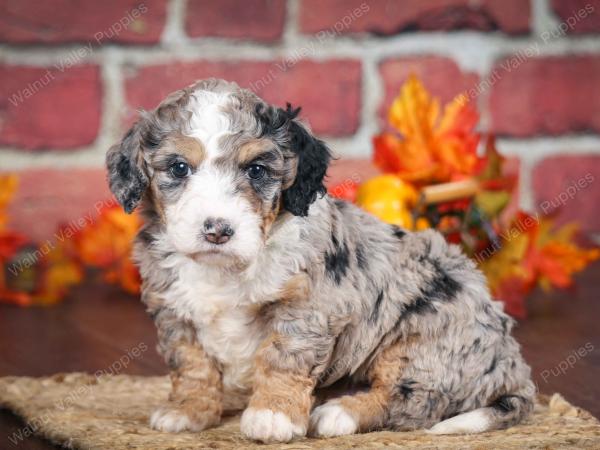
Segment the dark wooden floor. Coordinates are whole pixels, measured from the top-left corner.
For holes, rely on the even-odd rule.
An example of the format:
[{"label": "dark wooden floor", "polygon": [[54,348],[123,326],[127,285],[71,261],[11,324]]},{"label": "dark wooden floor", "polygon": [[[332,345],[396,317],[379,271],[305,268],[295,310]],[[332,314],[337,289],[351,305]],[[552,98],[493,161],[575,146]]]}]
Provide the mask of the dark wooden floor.
[{"label": "dark wooden floor", "polygon": [[[120,373],[137,374],[166,374],[165,366],[155,352],[155,329],[137,299],[126,296],[113,287],[89,284],[75,290],[67,301],[57,306],[39,309],[21,309],[0,305],[0,376],[11,375],[43,376],[59,372],[108,370],[120,359],[134,348],[148,347],[138,358],[133,358]],[[560,392],[570,401],[600,417],[600,264],[595,264],[578,277],[578,289],[570,292],[535,293],[529,302],[530,318],[518,324],[515,334],[522,345],[525,357],[532,367],[534,378],[541,393]],[[0,411],[0,449],[14,447],[7,437],[24,426],[20,420],[6,411]],[[39,439],[30,438],[18,445],[19,449],[46,449],[54,447]]]}]

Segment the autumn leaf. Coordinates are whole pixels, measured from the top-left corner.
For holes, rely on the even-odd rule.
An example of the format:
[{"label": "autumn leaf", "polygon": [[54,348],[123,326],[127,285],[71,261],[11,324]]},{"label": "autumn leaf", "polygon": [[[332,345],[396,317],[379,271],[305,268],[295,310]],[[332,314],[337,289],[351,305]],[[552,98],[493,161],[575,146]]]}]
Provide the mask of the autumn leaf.
[{"label": "autumn leaf", "polygon": [[393,174],[400,177],[406,181],[418,183],[435,178],[439,165],[433,158],[433,154],[427,151],[415,141],[402,140],[396,136],[389,133],[385,133],[374,138],[375,151],[374,149],[374,162],[383,172]]},{"label": "autumn leaf", "polygon": [[475,197],[475,202],[479,209],[490,218],[495,217],[501,213],[510,201],[511,197],[510,193],[506,191],[480,191]]},{"label": "autumn leaf", "polygon": [[127,293],[135,295],[139,293],[141,286],[141,278],[137,267],[132,263],[131,259],[127,258],[122,260],[118,266],[111,270],[105,272],[104,278],[108,283],[120,285]]},{"label": "autumn leaf", "polygon": [[32,297],[34,303],[38,305],[51,305],[56,303],[63,299],[70,289],[82,281],[85,273],[82,264],[71,254],[72,250],[67,243],[66,245],[57,245],[47,254],[41,264],[45,268],[41,277],[39,290]]},{"label": "autumn leaf", "polygon": [[6,229],[6,225],[8,218],[5,210],[12,199],[17,188],[18,182],[18,178],[13,175],[2,175],[0,178],[0,265],[4,264],[14,256],[17,250],[25,244],[28,240],[21,233]]},{"label": "autumn leaf", "polygon": [[[487,277],[489,285],[494,295],[507,303],[507,308],[511,309],[513,316],[524,317],[524,298],[536,285],[545,289],[556,288],[569,288],[573,283],[573,275],[582,270],[590,263],[600,258],[600,248],[583,249],[573,242],[578,228],[572,223],[555,230],[552,219],[536,219],[520,212],[511,226],[514,233],[504,232],[505,238],[500,249],[492,253],[488,259],[481,262],[480,267]],[[522,225],[529,222],[527,227]]]},{"label": "autumn leaf", "polygon": [[480,137],[474,130],[479,118],[477,112],[469,106],[467,98],[463,95],[458,95],[445,109],[444,114],[434,136],[435,140],[437,158],[440,162],[441,176],[449,180],[461,175],[472,175],[477,166],[478,158],[476,153]]},{"label": "autumn leaf", "polygon": [[136,268],[130,260],[130,255],[134,238],[141,225],[141,221],[137,214],[128,215],[117,205],[102,211],[95,223],[82,230],[75,238],[75,245],[78,256],[85,265],[102,269],[104,280],[110,283],[118,284],[128,292],[133,293],[139,292],[140,286],[140,279]]},{"label": "autumn leaf", "polygon": [[110,208],[105,209],[93,224],[81,230],[75,238],[75,243],[78,254],[82,261],[87,265],[95,267],[106,268],[118,263],[120,260],[129,256],[132,242],[141,224],[139,217],[135,214],[129,215],[123,212],[121,208],[116,205]]},{"label": "autumn leaf", "polygon": [[411,75],[401,88],[400,94],[393,102],[390,108],[388,116],[390,124],[394,127],[406,138],[412,138],[416,140],[421,140],[421,144],[425,145],[431,137],[432,132],[438,120],[440,107],[437,99],[431,97],[418,78]]},{"label": "autumn leaf", "polygon": [[18,186],[18,179],[16,175],[0,175],[0,231],[4,230],[6,226],[8,220],[6,210],[7,207],[14,195]]},{"label": "autumn leaf", "polygon": [[345,181],[335,185],[328,188],[328,194],[333,197],[348,201],[349,202],[354,202],[356,199],[356,195],[359,184],[352,180],[345,180]]},{"label": "autumn leaf", "polygon": [[489,135],[486,140],[485,153],[478,163],[480,167],[476,177],[479,182],[480,189],[475,198],[475,202],[479,209],[484,212],[487,218],[492,220],[498,217],[510,202],[516,183],[516,177],[505,175],[503,169],[505,159],[498,151],[495,144],[495,139],[493,135]]},{"label": "autumn leaf", "polygon": [[525,317],[525,297],[535,285],[535,274],[525,261],[530,250],[534,232],[533,227],[525,228],[521,224],[526,222],[527,215],[519,214],[511,226],[514,233],[506,232],[500,248],[487,249],[488,254],[481,251],[480,255],[490,255],[479,264],[480,268],[486,276],[493,297],[505,302],[507,311],[516,317]]},{"label": "autumn leaf", "polygon": [[486,139],[485,152],[485,156],[479,160],[482,167],[478,174],[478,178],[481,180],[493,180],[503,176],[503,167],[505,162],[505,158],[497,149],[495,143],[495,137],[492,135],[488,135]]},{"label": "autumn leaf", "polygon": [[401,159],[402,155],[402,140],[394,134],[388,133],[383,133],[373,138],[374,152],[373,157],[375,165],[381,170],[386,173],[399,173],[402,169]]},{"label": "autumn leaf", "polygon": [[5,231],[0,231],[0,261],[8,261],[14,256],[18,249],[22,247],[27,241],[26,237],[20,233],[12,231],[7,230]]},{"label": "autumn leaf", "polygon": [[400,95],[392,103],[389,113],[389,122],[399,132],[400,136],[390,133],[384,133],[374,138],[374,162],[382,171],[395,174],[404,180],[419,184],[456,180],[474,173],[479,161],[476,152],[480,137],[474,130],[478,120],[478,114],[469,104],[465,96],[458,96],[444,108],[444,113],[440,116],[439,101],[431,96],[416,77],[411,76],[401,89]]},{"label": "autumn leaf", "polygon": [[551,287],[562,288],[569,288],[573,283],[572,276],[600,257],[600,249],[596,248],[588,249],[581,249],[574,241],[578,228],[575,224],[568,224],[553,232],[551,219],[546,219],[541,222],[536,238],[535,247],[531,257],[534,261],[539,275],[539,285],[548,291]]},{"label": "autumn leaf", "polygon": [[503,190],[512,194],[517,184],[517,175],[507,175],[504,171],[504,167],[506,159],[497,149],[494,135],[488,135],[486,139],[485,151],[483,157],[479,159],[478,166],[476,170],[476,177],[480,184],[482,190],[493,191]]},{"label": "autumn leaf", "polygon": [[6,266],[16,254],[20,248],[26,244],[27,239],[20,233],[7,229],[8,217],[6,210],[16,191],[18,184],[18,178],[14,175],[0,175],[0,302],[18,305],[19,306],[28,306],[31,302],[31,298],[27,293],[15,291],[8,286],[7,276],[10,272]]}]

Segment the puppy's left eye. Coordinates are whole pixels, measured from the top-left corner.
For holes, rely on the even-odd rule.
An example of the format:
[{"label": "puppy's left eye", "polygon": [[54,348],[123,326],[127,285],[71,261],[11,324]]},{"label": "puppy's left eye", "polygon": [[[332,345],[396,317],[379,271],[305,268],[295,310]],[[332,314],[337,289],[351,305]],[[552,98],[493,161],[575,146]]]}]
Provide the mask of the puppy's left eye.
[{"label": "puppy's left eye", "polygon": [[183,162],[176,162],[170,166],[170,171],[173,176],[177,178],[183,178],[189,175],[191,171],[189,166],[187,163]]},{"label": "puppy's left eye", "polygon": [[251,179],[257,180],[262,178],[264,177],[266,173],[266,169],[263,165],[253,164],[249,166],[248,167],[246,171],[248,175]]}]

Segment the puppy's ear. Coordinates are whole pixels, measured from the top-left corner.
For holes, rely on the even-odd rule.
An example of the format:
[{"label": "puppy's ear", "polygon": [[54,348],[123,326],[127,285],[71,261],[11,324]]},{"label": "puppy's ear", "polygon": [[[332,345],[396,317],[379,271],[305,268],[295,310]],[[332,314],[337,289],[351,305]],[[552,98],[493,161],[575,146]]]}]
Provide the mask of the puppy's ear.
[{"label": "puppy's ear", "polygon": [[144,156],[144,151],[152,152],[157,149],[171,132],[182,129],[191,116],[191,112],[185,109],[190,98],[190,94],[195,87],[191,87],[171,93],[153,112],[141,111],[140,118],[128,132],[120,143],[110,148],[107,155],[106,161],[108,172],[108,178],[110,189],[127,213],[131,213],[139,203],[149,184],[149,178]]},{"label": "puppy's ear", "polygon": [[138,122],[129,130],[121,142],[111,147],[107,153],[106,162],[108,173],[108,181],[111,191],[127,213],[131,213],[139,203],[149,183],[149,179],[143,167],[144,162],[141,145],[141,135],[140,130],[143,126],[141,122]]},{"label": "puppy's ear", "polygon": [[300,112],[300,108],[293,111],[288,103],[287,112],[292,118],[289,122],[288,131],[290,135],[290,146],[292,151],[296,156],[296,176],[290,187],[283,191],[283,208],[297,216],[306,216],[310,205],[315,201],[318,195],[323,195],[327,192],[323,182],[331,157],[330,151],[324,142],[315,137],[301,124],[293,118]]}]

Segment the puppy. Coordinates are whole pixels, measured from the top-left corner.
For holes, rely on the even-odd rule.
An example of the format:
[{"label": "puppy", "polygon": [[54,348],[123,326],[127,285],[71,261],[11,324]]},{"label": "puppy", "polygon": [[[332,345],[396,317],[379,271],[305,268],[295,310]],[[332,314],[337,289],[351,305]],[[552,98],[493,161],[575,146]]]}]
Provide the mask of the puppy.
[{"label": "puppy", "polygon": [[[145,224],[136,239],[134,254],[143,278],[142,299],[158,328],[159,350],[169,365],[173,388],[167,403],[150,417],[151,427],[165,431],[199,431],[219,424],[223,410],[244,409],[240,431],[249,438],[265,442],[285,442],[304,435],[335,436],[381,429],[408,430],[425,428],[432,433],[472,433],[503,428],[518,423],[531,411],[535,392],[528,369],[510,332],[513,322],[491,298],[484,278],[472,262],[434,230],[412,233],[382,222],[350,204],[327,197],[323,181],[331,155],[326,145],[297,120],[299,109],[278,109],[233,83],[210,79],[173,93],[152,112],[144,112],[120,143],[108,150],[107,161],[110,189],[128,213],[139,205]],[[319,389],[342,380],[369,386],[319,404]]]}]

